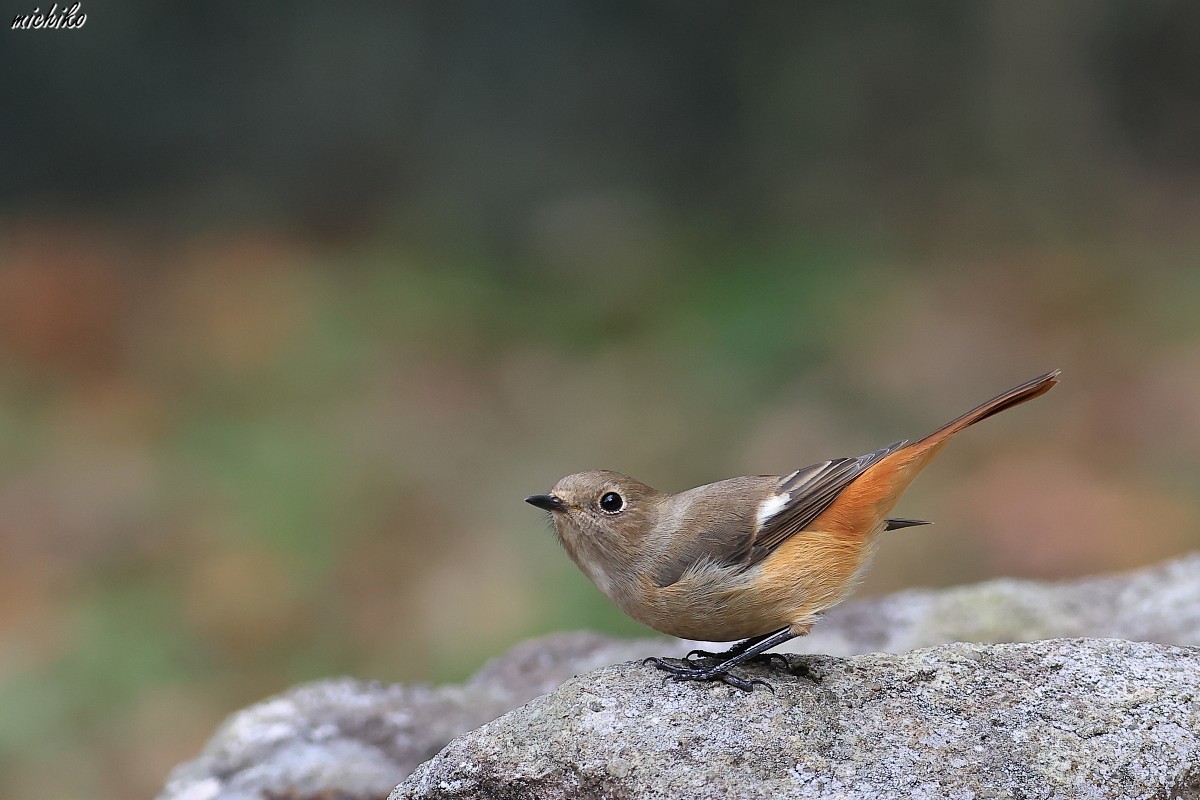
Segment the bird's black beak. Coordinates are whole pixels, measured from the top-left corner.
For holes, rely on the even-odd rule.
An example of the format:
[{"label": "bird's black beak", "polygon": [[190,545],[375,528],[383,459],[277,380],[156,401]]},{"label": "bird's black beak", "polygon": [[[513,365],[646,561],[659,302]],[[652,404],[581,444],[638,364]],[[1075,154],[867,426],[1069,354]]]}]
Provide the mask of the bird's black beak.
[{"label": "bird's black beak", "polygon": [[565,504],[561,499],[551,493],[544,495],[535,495],[525,498],[525,502],[542,509],[551,512],[557,512],[565,510]]}]

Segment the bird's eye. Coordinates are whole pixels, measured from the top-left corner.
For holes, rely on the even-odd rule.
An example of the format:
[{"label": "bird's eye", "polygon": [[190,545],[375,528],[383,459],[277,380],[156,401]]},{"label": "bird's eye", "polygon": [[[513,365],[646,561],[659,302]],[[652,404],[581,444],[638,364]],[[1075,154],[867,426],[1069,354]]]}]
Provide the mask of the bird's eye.
[{"label": "bird's eye", "polygon": [[615,492],[606,492],[599,498],[598,505],[601,511],[610,514],[614,514],[624,510],[625,502],[621,495]]}]

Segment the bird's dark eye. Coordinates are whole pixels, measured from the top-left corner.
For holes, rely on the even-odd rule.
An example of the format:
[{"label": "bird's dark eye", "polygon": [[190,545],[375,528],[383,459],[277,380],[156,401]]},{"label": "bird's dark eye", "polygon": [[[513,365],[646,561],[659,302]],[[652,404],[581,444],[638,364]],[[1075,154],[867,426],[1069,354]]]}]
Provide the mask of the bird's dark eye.
[{"label": "bird's dark eye", "polygon": [[607,492],[600,497],[598,503],[599,507],[604,513],[614,514],[619,512],[624,508],[625,502],[621,495],[615,492]]}]

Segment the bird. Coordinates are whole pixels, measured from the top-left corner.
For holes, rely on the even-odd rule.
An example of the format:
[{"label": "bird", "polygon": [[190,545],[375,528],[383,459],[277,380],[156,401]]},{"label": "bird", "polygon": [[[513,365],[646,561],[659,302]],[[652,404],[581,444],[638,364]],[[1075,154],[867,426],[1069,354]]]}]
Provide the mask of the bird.
[{"label": "bird", "polygon": [[580,570],[628,616],[662,633],[686,639],[738,643],[721,653],[693,650],[680,666],[656,657],[646,660],[675,681],[719,681],[749,692],[766,681],[743,678],[731,669],[795,637],[806,635],[824,612],[849,596],[868,564],[882,532],[929,523],[923,520],[888,516],[910,483],[938,455],[951,438],[972,424],[1045,394],[1058,382],[1058,369],[1003,392],[916,441],[901,440],[856,457],[831,458],[785,474],[736,477],[670,494],[612,470],[591,470],[561,477],[549,493],[529,496],[524,501],[549,513],[557,539]]}]

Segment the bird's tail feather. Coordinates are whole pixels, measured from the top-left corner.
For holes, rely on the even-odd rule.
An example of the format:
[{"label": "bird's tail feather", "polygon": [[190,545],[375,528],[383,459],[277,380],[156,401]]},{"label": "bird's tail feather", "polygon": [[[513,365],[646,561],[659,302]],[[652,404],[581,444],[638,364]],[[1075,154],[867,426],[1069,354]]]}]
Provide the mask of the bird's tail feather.
[{"label": "bird's tail feather", "polygon": [[1055,370],[1014,388],[982,404],[921,439],[886,455],[848,485],[837,498],[810,526],[814,529],[837,531],[849,536],[860,537],[867,531],[877,530],[880,524],[888,529],[903,527],[906,520],[888,524],[885,518],[909,484],[937,454],[953,435],[974,423],[1045,393],[1056,383],[1059,372]]},{"label": "bird's tail feather", "polygon": [[965,428],[1002,411],[1033,399],[1050,390],[1056,384],[1060,369],[1046,374],[1013,388],[969,411],[920,440],[909,446],[912,448],[933,447]]}]

